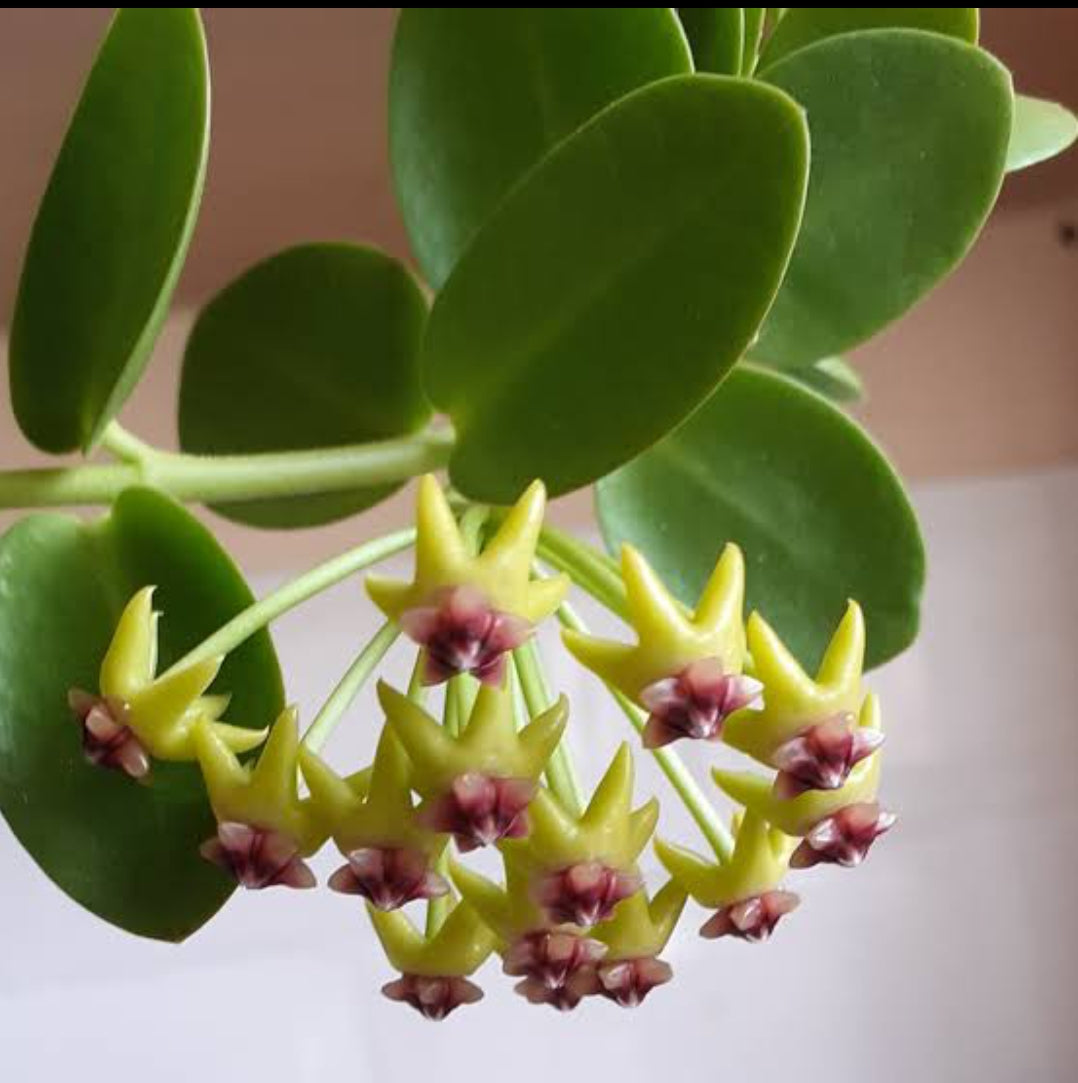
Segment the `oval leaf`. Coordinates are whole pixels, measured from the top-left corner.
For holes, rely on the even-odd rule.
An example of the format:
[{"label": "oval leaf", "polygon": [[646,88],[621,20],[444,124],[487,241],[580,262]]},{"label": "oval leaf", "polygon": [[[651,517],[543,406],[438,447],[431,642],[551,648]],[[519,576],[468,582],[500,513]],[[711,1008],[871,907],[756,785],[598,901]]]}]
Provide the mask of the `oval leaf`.
[{"label": "oval leaf", "polygon": [[745,35],[745,20],[742,8],[677,8],[677,13],[690,44],[696,71],[735,75],[741,72]]},{"label": "oval leaf", "polygon": [[693,606],[725,542],[734,541],[743,548],[747,564],[747,605],[762,612],[806,666],[816,664],[849,597],[860,601],[868,623],[868,664],[877,665],[908,647],[916,634],[924,573],[923,545],[915,517],[898,477],[867,436],[834,405],[782,376],[740,366],[683,427],[598,485],[597,508],[604,536],[612,551],[626,541],[640,548],[683,602]]},{"label": "oval leaf", "polygon": [[1058,103],[1016,94],[1012,131],[1007,153],[1006,168],[1008,172],[1020,170],[1056,156],[1073,144],[1078,134],[1078,120],[1072,112]]},{"label": "oval leaf", "polygon": [[[191,333],[185,353],[180,391],[179,424],[181,446],[187,451],[208,454],[236,454],[334,447],[391,438],[412,432],[426,422],[430,412],[419,381],[418,356],[428,306],[415,279],[399,262],[373,249],[347,244],[310,244],[286,250],[249,269],[204,307]],[[229,504],[215,509],[232,519],[260,527],[296,527],[325,523],[374,505],[398,488],[392,485],[349,492]]]},{"label": "oval leaf", "polygon": [[672,9],[514,9],[408,8],[399,16],[390,79],[390,156],[398,198],[417,260],[432,287],[440,288],[468,242],[510,188],[558,142],[615,99],[651,81],[692,70],[688,48]]},{"label": "oval leaf", "polygon": [[753,355],[784,367],[800,367],[863,342],[910,308],[959,263],[975,239],[995,201],[1001,183],[1011,125],[1012,96],[1009,73],[984,51],[947,37],[911,30],[880,30],[841,35],[807,47],[764,72],[762,78],[784,89],[807,110],[812,143],[812,172],[802,231],[785,281]]},{"label": "oval leaf", "polygon": [[[70,686],[96,690],[100,664],[124,604],[142,586],[156,583],[155,606],[165,613],[160,623],[160,669],[164,669],[253,600],[237,569],[206,530],[180,507],[152,490],[132,489],[121,495],[107,518],[88,523],[60,513],[35,514],[17,523],[0,540],[0,795],[0,810],[23,846],[43,870],[70,897],[105,920],[136,935],[180,941],[206,922],[230,896],[233,883],[198,855],[198,844],[215,833],[215,825],[196,765],[155,763],[151,782],[143,786],[118,773],[88,764],[82,755],[79,729],[65,701]],[[228,657],[214,688],[233,695],[226,720],[254,727],[269,725],[284,704],[280,672],[268,633],[261,632]]]},{"label": "oval leaf", "polygon": [[761,56],[761,66],[772,64],[785,56],[825,38],[860,30],[894,28],[918,29],[952,37],[973,44],[977,43],[979,30],[979,8],[936,8],[932,9],[886,8],[789,8],[770,36]]},{"label": "oval leaf", "polygon": [[209,133],[209,85],[203,30],[195,9],[121,9],[114,19],[86,85],[57,160],[32,231],[13,318],[10,347],[10,381],[14,413],[26,437],[43,450],[57,453],[89,448],[122,405],[144,369],[168,307],[194,225],[203,182]]},{"label": "oval leaf", "polygon": [[861,377],[850,364],[840,357],[824,358],[810,366],[789,371],[787,375],[837,403],[856,403],[864,400],[864,385]]},{"label": "oval leaf", "polygon": [[808,163],[803,114],[786,96],[758,83],[692,74],[653,84],[622,99],[561,145],[513,191],[472,244],[433,307],[424,348],[424,371],[434,403],[451,415],[459,439],[449,468],[455,485],[475,499],[508,502],[537,476],[557,495],[588,483],[631,458],[672,428],[709,394],[755,334],[781,278],[800,218]]}]

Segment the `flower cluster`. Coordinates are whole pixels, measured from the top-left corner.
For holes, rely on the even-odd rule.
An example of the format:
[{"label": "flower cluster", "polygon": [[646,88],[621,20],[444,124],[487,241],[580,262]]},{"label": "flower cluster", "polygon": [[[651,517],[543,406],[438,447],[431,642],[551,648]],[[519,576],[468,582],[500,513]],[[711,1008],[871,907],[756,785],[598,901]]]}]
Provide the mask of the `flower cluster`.
[{"label": "flower cluster", "polygon": [[[857,865],[895,819],[877,803],[882,732],[877,698],[861,687],[866,633],[860,608],[851,601],[813,678],[807,674],[759,613],[744,620],[744,563],[738,547],[727,544],[693,612],[672,596],[641,554],[626,545],[620,567],[634,643],[613,642],[566,630],[563,642],[575,659],[647,714],[641,741],[650,750],[688,739],[723,744],[770,770],[767,775],[714,768],[715,783],[737,806],[728,843],[710,859],[653,836],[660,816],[656,797],[635,804],[633,749],[623,743],[585,805],[553,766],[570,718],[566,697],[528,713],[518,651],[564,600],[569,581],[533,572],[546,502],[542,484],[533,484],[484,541],[467,539],[435,479],[420,484],[415,576],[410,583],[368,579],[372,600],[418,646],[417,679],[407,695],[380,681],[381,734],[370,766],[343,777],[301,740],[296,710],[286,709],[267,732],[224,723],[228,698],[207,693],[223,659],[179,666],[157,677],[157,631],[150,587],[128,603],[101,667],[99,694],[73,691],[70,698],[89,761],[145,781],[154,759],[198,761],[218,827],[201,853],[246,889],[316,886],[308,860],[331,838],[344,862],[328,879],[330,889],[362,899],[396,977],[382,991],[436,1020],[483,996],[472,975],[495,953],[525,1000],[567,1011],[594,996],[631,1008],[673,977],[661,956],[689,899],[710,912],[700,934],[763,942],[800,901],[784,884],[789,872],[819,864]],[[458,857],[483,846],[498,849],[504,874],[499,884],[464,865]],[[650,895],[639,862],[650,842],[669,880]],[[446,685],[443,719],[424,705],[431,685]],[[403,911],[414,903],[429,908],[422,931]],[[239,758],[265,741],[253,764]]]}]

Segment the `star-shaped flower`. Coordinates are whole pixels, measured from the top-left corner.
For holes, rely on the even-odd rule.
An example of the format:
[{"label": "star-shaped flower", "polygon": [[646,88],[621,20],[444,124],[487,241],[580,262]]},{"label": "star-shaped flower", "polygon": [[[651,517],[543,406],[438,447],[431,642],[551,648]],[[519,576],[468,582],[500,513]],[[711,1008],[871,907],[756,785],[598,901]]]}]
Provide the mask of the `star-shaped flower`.
[{"label": "star-shaped flower", "polygon": [[619,903],[610,919],[595,928],[592,935],[606,947],[606,953],[592,968],[579,970],[568,983],[571,991],[579,995],[601,995],[624,1007],[637,1007],[654,988],[670,981],[673,975],[671,966],[659,958],[678,922],[686,900],[686,892],[680,884],[671,879],[649,902],[644,893],[639,892]]},{"label": "star-shaped flower", "polygon": [[503,843],[503,850],[529,870],[532,894],[552,922],[591,926],[609,917],[617,903],[636,892],[642,884],[635,862],[652,834],[658,817],[658,802],[653,798],[635,811],[631,809],[633,782],[633,763],[628,744],[622,744],[580,818],[569,813],[549,790],[540,787],[529,810],[533,830],[526,840]]},{"label": "star-shaped flower", "polygon": [[[863,860],[875,839],[891,828],[896,820],[893,814],[880,808],[876,800],[882,756],[877,751],[855,766],[842,786],[835,790],[802,789],[780,775],[775,783],[754,774],[715,769],[712,773],[719,787],[735,801],[754,811],[783,832],[804,839],[791,858],[792,867],[806,867],[823,862],[854,866]],[[869,693],[860,713],[860,728],[880,731],[878,699]]]},{"label": "star-shaped flower", "polygon": [[415,574],[411,584],[369,576],[366,589],[379,608],[425,650],[425,682],[433,684],[465,671],[494,686],[501,683],[506,652],[522,644],[531,635],[534,626],[554,612],[566,594],[569,585],[565,575],[532,580],[531,570],[545,509],[546,495],[542,482],[534,482],[505,517],[496,533],[477,556],[469,551],[443,491],[431,474],[419,480]]},{"label": "star-shaped flower", "polygon": [[511,697],[507,691],[490,685],[481,685],[466,727],[454,737],[419,706],[381,681],[377,691],[389,724],[404,747],[413,767],[412,785],[425,799],[419,810],[419,822],[430,831],[453,833],[463,851],[486,845],[505,837],[519,837],[528,831],[526,811],[535,791],[537,781],[561,738],[567,721],[568,705],[565,697],[518,732],[515,727]]},{"label": "star-shaped flower", "polygon": [[568,1011],[579,1003],[580,995],[566,989],[574,975],[593,966],[606,951],[606,946],[572,926],[551,925],[532,897],[526,871],[507,854],[505,888],[456,863],[452,869],[453,880],[464,899],[472,905],[484,922],[498,937],[504,974],[521,979],[514,990],[533,1003],[543,1003]]},{"label": "star-shaped flower", "polygon": [[766,940],[781,917],[795,909],[799,902],[798,896],[781,888],[796,841],[768,824],[757,812],[750,810],[734,817],[735,847],[728,861],[716,864],[687,849],[656,839],[655,852],[671,876],[701,905],[717,911],[701,929],[701,935],[710,939],[728,935],[755,942]]},{"label": "star-shaped flower", "polygon": [[680,738],[719,739],[726,717],[754,701],[760,689],[759,682],[742,674],[745,652],[745,634],[742,622],[744,590],[744,563],[739,547],[730,543],[724,550],[692,614],[672,596],[642,555],[634,547],[623,545],[621,555],[622,576],[625,583],[630,623],[639,641],[632,645],[594,638],[574,630],[563,631],[566,647],[584,666],[651,712],[644,733],[644,746],[655,748]]},{"label": "star-shaped flower", "polygon": [[806,789],[836,789],[844,783],[853,767],[873,753],[884,738],[881,732],[856,725],[862,694],[861,684],[865,646],[865,626],[860,606],[851,601],[827,648],[815,680],[807,675],[770,626],[756,612],[749,618],[747,634],[755,671],[763,684],[764,709],[740,711],[728,719],[723,736],[727,743],[769,766],[780,769]]},{"label": "star-shaped flower", "polygon": [[393,910],[415,899],[427,899],[446,894],[449,885],[433,868],[444,847],[445,839],[425,830],[416,823],[411,790],[411,766],[406,752],[390,726],[382,730],[371,771],[343,779],[316,754],[303,748],[299,762],[317,814],[348,862],[331,876],[328,887],[341,893],[363,895],[378,909]]},{"label": "star-shaped flower", "polygon": [[126,604],[99,672],[99,696],[74,688],[69,693],[69,704],[83,728],[83,748],[90,762],[123,771],[136,779],[148,775],[151,759],[187,761],[197,758],[192,737],[197,722],[205,721],[228,747],[239,753],[257,747],[265,738],[267,730],[252,730],[216,721],[227,707],[228,697],[204,695],[217,674],[224,659],[217,657],[157,676],[157,626],[159,615],[152,608],[153,587],[144,587]]},{"label": "star-shaped flower", "polygon": [[309,799],[301,800],[298,791],[297,764],[299,744],[297,711],[289,707],[277,719],[254,768],[242,765],[214,727],[202,721],[194,730],[194,742],[212,807],[218,822],[218,835],[202,844],[202,855],[230,872],[244,887],[255,889],[278,885],[300,888],[315,887],[314,875],[302,859],[315,853],[327,838]]},{"label": "star-shaped flower", "polygon": [[468,979],[483,963],[495,948],[496,938],[467,902],[457,902],[439,929],[429,937],[418,931],[401,910],[387,912],[368,906],[368,913],[391,965],[401,973],[401,977],[383,986],[383,994],[389,999],[407,1003],[429,1019],[441,1020],[462,1004],[474,1003],[483,997],[482,990]]}]

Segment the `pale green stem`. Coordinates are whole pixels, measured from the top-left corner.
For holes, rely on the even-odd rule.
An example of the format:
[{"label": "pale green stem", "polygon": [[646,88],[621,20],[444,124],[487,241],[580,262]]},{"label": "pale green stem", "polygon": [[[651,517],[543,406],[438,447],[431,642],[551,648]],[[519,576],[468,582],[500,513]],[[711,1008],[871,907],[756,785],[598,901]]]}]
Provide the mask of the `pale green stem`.
[{"label": "pale green stem", "polygon": [[[650,751],[721,862],[728,860],[733,850],[734,839],[715,808],[675,751],[665,747]],[[639,734],[643,731],[647,716],[619,691],[608,685],[607,687],[631,724]],[[588,628],[569,603],[564,603],[558,611],[558,619],[565,627],[587,634]]]},{"label": "pale green stem", "polygon": [[424,650],[420,648],[417,654],[410,678],[407,690],[407,696],[414,703],[422,707],[426,702],[428,690],[422,679],[425,662]]},{"label": "pale green stem", "polygon": [[544,562],[568,575],[574,582],[583,587],[607,608],[622,619],[627,617],[626,592],[617,566],[609,557],[569,534],[550,527],[544,527],[541,533],[537,551]]},{"label": "pale green stem", "polygon": [[325,562],[278,589],[240,613],[176,663],[168,672],[215,657],[226,655],[271,622],[308,599],[328,589],[342,580],[411,546],[415,539],[415,528],[409,528],[371,541]]},{"label": "pale green stem", "polygon": [[[529,716],[533,719],[554,704],[553,696],[548,684],[537,645],[532,639],[513,652],[514,664]],[[567,744],[567,736],[563,735],[546,768],[546,777],[551,789],[566,808],[574,815],[579,816],[584,806],[583,796]]]},{"label": "pale green stem", "polygon": [[455,439],[448,429],[430,429],[414,435],[365,444],[321,449],[241,455],[203,456],[159,451],[118,429],[108,432],[106,447],[124,461],[101,465],[94,464],[0,472],[0,508],[109,504],[127,487],[149,484],[183,502],[221,503],[336,492],[402,482],[446,465]]},{"label": "pale green stem", "polygon": [[325,702],[303,738],[303,745],[316,753],[321,749],[373,672],[400,635],[399,627],[393,622],[386,622],[362,650]]}]

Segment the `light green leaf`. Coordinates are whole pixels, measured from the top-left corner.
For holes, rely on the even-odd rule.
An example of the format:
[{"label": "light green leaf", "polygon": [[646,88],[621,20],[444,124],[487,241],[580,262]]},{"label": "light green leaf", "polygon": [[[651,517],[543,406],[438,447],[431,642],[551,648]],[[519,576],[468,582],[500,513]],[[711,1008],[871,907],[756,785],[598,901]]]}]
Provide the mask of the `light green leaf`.
[{"label": "light green leaf", "polygon": [[397,195],[416,258],[431,286],[440,289],[468,242],[513,185],[557,143],[606,106],[628,92],[657,79],[692,70],[688,47],[672,9],[630,8],[609,9],[409,8],[401,13],[393,50],[389,100],[390,154]]},{"label": "light green leaf", "polygon": [[539,476],[556,495],[587,484],[631,458],[677,424],[708,395],[750,342],[778,286],[800,218],[808,162],[803,115],[785,95],[754,81],[691,74],[663,81],[628,95],[566,141],[518,186],[478,234],[434,305],[423,350],[427,390],[437,406],[450,414],[459,439],[449,468],[454,484],[474,499],[506,503]]},{"label": "light green leaf", "polygon": [[[201,312],[186,347],[180,391],[179,426],[181,443],[185,451],[209,454],[237,454],[335,447],[401,436],[420,428],[431,413],[421,387],[418,360],[428,304],[414,278],[400,263],[378,251],[356,245],[324,243],[290,248],[252,267],[217,295]],[[216,509],[232,519],[261,527],[311,526],[351,514],[384,500],[397,486],[382,486],[358,491],[231,504]]]},{"label": "light green leaf", "polygon": [[745,25],[743,8],[677,8],[677,13],[690,43],[696,71],[727,75],[737,75],[741,71],[745,38]]},{"label": "light green leaf", "polygon": [[979,28],[979,8],[789,8],[771,35],[761,55],[760,66],[765,67],[794,52],[819,40],[859,30],[898,28],[923,30],[951,37],[973,44],[977,43]]},{"label": "light green leaf", "polygon": [[1012,130],[1007,153],[1006,168],[1008,172],[1016,171],[1049,159],[1061,153],[1073,144],[1078,134],[1078,120],[1072,112],[1060,104],[1019,94],[1015,96],[1015,105]]},{"label": "light green leaf", "polygon": [[948,37],[912,30],[876,30],[840,35],[804,48],[763,72],[760,77],[785,90],[807,110],[812,144],[812,174],[803,225],[789,271],[754,354],[791,369],[854,347],[906,312],[958,264],[972,245],[995,201],[1001,183],[1011,125],[1012,96],[1009,73],[984,51]]},{"label": "light green leaf", "polygon": [[125,401],[146,365],[170,301],[194,225],[203,182],[209,135],[209,80],[202,27],[195,9],[120,9],[103,44],[65,138],[35,222],[23,268],[10,341],[10,382],[14,413],[25,435],[41,449],[56,453],[89,448]]},{"label": "light green leaf", "polygon": [[[211,917],[227,899],[235,884],[198,855],[198,844],[216,832],[197,766],[155,763],[150,783],[140,784],[120,773],[88,764],[81,753],[80,730],[65,701],[70,687],[96,691],[100,664],[125,603],[143,586],[156,584],[155,606],[164,613],[160,623],[160,668],[164,669],[253,600],[238,571],[208,532],[181,507],[151,490],[130,489],[119,498],[109,516],[90,523],[56,513],[35,514],[19,522],[0,538],[0,776],[0,810],[23,846],[46,874],[77,903],[129,933],[166,940],[183,940]],[[259,729],[271,723],[283,705],[281,677],[269,635],[262,631],[226,660],[213,690],[232,694],[226,720]]]},{"label": "light green leaf", "polygon": [[849,597],[861,603],[867,619],[869,664],[878,665],[905,649],[916,636],[924,574],[924,551],[916,520],[898,477],[871,441],[843,412],[786,377],[741,365],[681,428],[598,485],[597,508],[604,536],[613,551],[626,541],[640,548],[685,604],[694,604],[726,541],[741,546],[747,565],[747,604],[771,622],[806,666],[815,666]]},{"label": "light green leaf", "polygon": [[850,364],[840,357],[824,358],[809,366],[788,371],[786,374],[791,378],[818,392],[836,403],[857,403],[864,399],[864,385],[860,376]]}]

